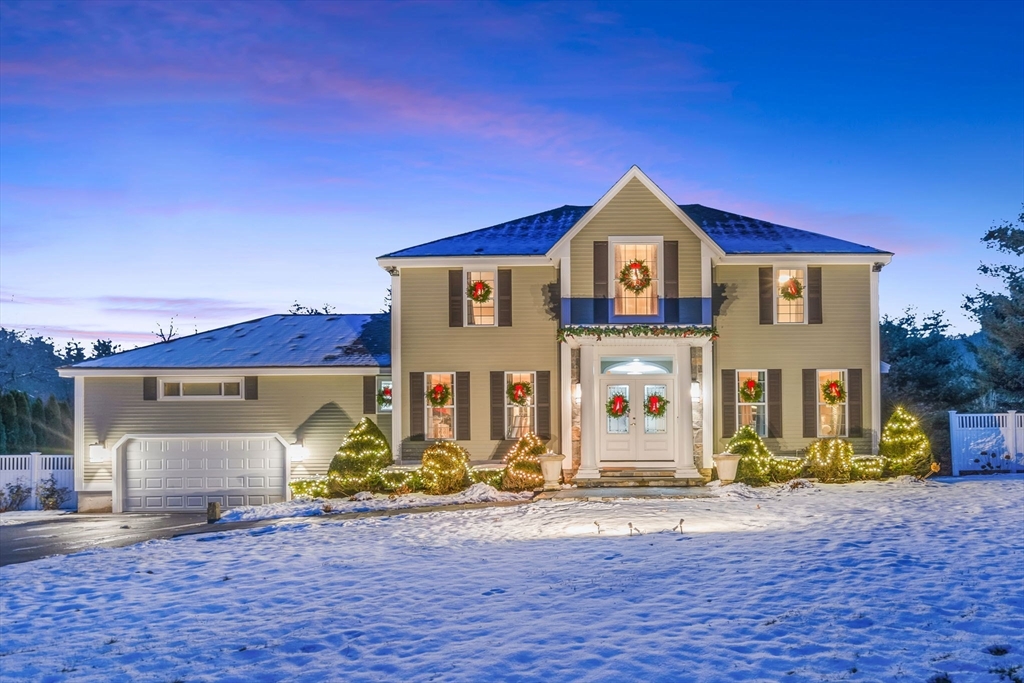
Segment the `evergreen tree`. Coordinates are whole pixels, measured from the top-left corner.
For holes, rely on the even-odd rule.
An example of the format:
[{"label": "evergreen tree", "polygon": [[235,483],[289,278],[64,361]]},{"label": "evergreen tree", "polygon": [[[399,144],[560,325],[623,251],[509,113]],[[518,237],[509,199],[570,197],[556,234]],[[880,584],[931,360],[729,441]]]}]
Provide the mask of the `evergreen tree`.
[{"label": "evergreen tree", "polygon": [[[982,274],[1000,279],[1006,293],[978,291],[974,296],[967,296],[963,307],[974,316],[981,326],[982,342],[975,346],[981,373],[983,387],[990,392],[997,410],[1018,409],[1024,405],[1024,265],[1004,264],[982,264],[978,269]],[[986,247],[1015,257],[1024,263],[1024,210],[1017,219],[1017,225],[1007,221],[990,229],[982,239]]]},{"label": "evergreen tree", "polygon": [[380,475],[380,471],[392,463],[392,454],[387,439],[376,424],[364,416],[349,433],[333,458],[328,470],[328,488],[332,495],[350,494],[373,488]]},{"label": "evergreen tree", "polygon": [[91,359],[95,359],[107,357],[121,352],[121,348],[119,344],[115,344],[109,339],[105,340],[101,339],[97,339],[92,346],[92,352]]},{"label": "evergreen tree", "polygon": [[923,476],[927,474],[933,461],[930,444],[919,422],[903,406],[898,406],[890,417],[883,430],[879,446],[879,452],[883,459],[884,473],[890,476],[909,475]]},{"label": "evergreen tree", "polygon": [[9,452],[7,448],[7,431],[5,423],[3,421],[3,417],[0,413],[0,454],[6,454]]},{"label": "evergreen tree", "polygon": [[18,453],[27,453],[35,450],[36,446],[35,437],[32,427],[31,414],[31,407],[28,395],[23,392],[15,391],[13,394],[16,407],[15,421],[17,426],[18,442],[12,445],[12,448],[16,447]]},{"label": "evergreen tree", "polygon": [[37,449],[45,447],[49,444],[50,438],[46,427],[45,412],[45,406],[41,399],[37,397],[31,402],[30,413],[32,428]]},{"label": "evergreen tree", "polygon": [[55,397],[51,395],[45,404],[44,417],[46,432],[48,436],[47,441],[47,446],[53,448],[61,449],[67,446],[67,435],[64,430],[61,417],[60,404]]},{"label": "evergreen tree", "polygon": [[12,392],[2,392],[0,395],[0,422],[2,422],[5,428],[5,446],[4,453],[16,453],[15,446],[19,440],[17,429],[17,406]]}]

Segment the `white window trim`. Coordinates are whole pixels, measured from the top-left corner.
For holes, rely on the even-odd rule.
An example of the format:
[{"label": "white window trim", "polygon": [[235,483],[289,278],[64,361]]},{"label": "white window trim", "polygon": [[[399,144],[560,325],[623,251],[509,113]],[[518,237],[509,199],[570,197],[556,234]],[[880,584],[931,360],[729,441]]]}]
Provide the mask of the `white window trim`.
[{"label": "white window trim", "polygon": [[451,379],[451,408],[453,417],[452,422],[452,438],[433,438],[428,435],[430,414],[432,407],[427,398],[426,393],[430,390],[429,386],[425,387],[426,390],[423,397],[424,423],[424,441],[455,441],[458,433],[457,428],[457,424],[458,416],[456,408],[456,373],[453,371],[427,371],[423,373],[425,379],[424,384],[427,384],[426,379],[431,375],[449,375]]},{"label": "white window trim", "polygon": [[664,236],[609,236],[608,241],[609,246],[608,253],[608,265],[610,297],[614,300],[617,293],[618,273],[615,269],[615,245],[620,244],[657,244],[658,292],[658,299],[664,299]]},{"label": "white window trim", "polygon": [[[745,368],[736,370],[736,378],[733,389],[735,397],[736,411],[736,419],[735,430],[737,431],[741,428],[740,421],[740,413],[739,406],[746,405],[764,406],[765,424],[765,434],[759,436],[767,439],[768,413],[769,409],[768,404],[768,370],[761,368]],[[741,373],[764,373],[764,381],[762,401],[757,403],[749,403],[742,401],[739,392],[739,377]]]},{"label": "white window trim", "polygon": [[[780,325],[804,325],[808,324],[807,287],[808,283],[808,267],[806,263],[801,264],[786,264],[773,266],[773,324]],[[800,322],[779,322],[779,292],[780,284],[778,281],[778,270],[797,270],[803,270],[804,275],[803,280],[804,292],[803,299],[804,303],[803,314],[803,320]]]},{"label": "white window trim", "polygon": [[[498,266],[493,264],[481,264],[472,266],[464,266],[462,270],[462,275],[463,327],[485,328],[497,327],[498,321],[498,296],[499,292],[498,283]],[[494,306],[494,322],[490,324],[470,324],[468,312],[471,300],[466,294],[467,282],[467,274],[471,272],[494,272],[494,284],[492,294],[492,299]]]},{"label": "white window trim", "polygon": [[841,373],[842,381],[847,392],[846,399],[843,403],[844,415],[843,425],[845,433],[833,435],[830,437],[849,438],[849,417],[848,374],[847,369],[843,368],[829,369],[822,369],[820,368],[816,370],[816,401],[817,405],[816,416],[816,431],[818,438],[829,438],[822,435],[820,429],[821,425],[820,410],[821,406],[828,406],[828,404],[821,401],[821,381],[820,377],[821,373]]},{"label": "white window trim", "polygon": [[[393,415],[394,407],[395,402],[394,397],[394,383],[391,376],[387,375],[381,375],[376,377],[375,407],[376,415]],[[382,390],[384,383],[388,383],[391,387],[392,391],[392,403],[389,409],[383,409],[377,401],[377,396]]]},{"label": "white window trim", "polygon": [[505,371],[504,376],[504,406],[503,411],[504,431],[505,439],[509,439],[508,409],[516,404],[509,403],[508,396],[508,389],[511,375],[528,375],[532,377],[531,382],[534,392],[531,396],[528,405],[531,409],[531,420],[529,432],[536,434],[537,409],[536,396],[536,371]]},{"label": "white window trim", "polygon": [[[245,388],[244,377],[214,377],[199,376],[195,377],[158,377],[158,400],[163,401],[227,401],[244,400]],[[230,383],[239,382],[240,391],[238,396],[227,396],[223,395],[211,396],[166,396],[164,392],[164,383],[175,383],[179,384],[192,383]]]}]

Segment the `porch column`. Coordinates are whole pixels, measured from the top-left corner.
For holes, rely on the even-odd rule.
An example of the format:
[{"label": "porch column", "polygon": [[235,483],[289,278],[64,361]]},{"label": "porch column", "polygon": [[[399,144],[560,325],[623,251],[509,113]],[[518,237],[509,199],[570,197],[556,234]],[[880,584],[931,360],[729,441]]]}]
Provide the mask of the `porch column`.
[{"label": "porch column", "polygon": [[676,412],[678,440],[676,450],[675,478],[681,478],[697,476],[693,460],[693,421],[692,400],[690,395],[691,375],[690,345],[685,343],[679,343],[676,348],[675,361],[677,373],[677,393],[679,408]]},{"label": "porch column", "polygon": [[597,465],[597,431],[599,424],[597,417],[598,393],[598,384],[596,374],[596,350],[592,344],[583,344],[581,348],[580,369],[580,376],[582,400],[581,411],[581,466],[576,475],[577,479],[598,478],[600,474]]},{"label": "porch column", "polygon": [[572,460],[572,411],[573,403],[571,373],[571,349],[568,343],[562,342],[560,346],[560,432],[559,443],[560,451],[563,456],[562,468],[564,472],[571,470],[573,465]]},{"label": "porch column", "polygon": [[703,380],[702,384],[703,416],[703,468],[711,469],[714,465],[712,456],[714,449],[714,423],[715,405],[714,392],[716,369],[713,365],[712,341],[706,341],[702,347],[702,368]]}]

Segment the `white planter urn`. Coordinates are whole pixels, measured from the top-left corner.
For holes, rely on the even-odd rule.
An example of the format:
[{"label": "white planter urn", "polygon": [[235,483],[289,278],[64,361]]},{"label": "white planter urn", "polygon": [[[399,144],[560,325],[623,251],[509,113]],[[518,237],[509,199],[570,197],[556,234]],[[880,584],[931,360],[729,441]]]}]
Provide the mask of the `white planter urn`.
[{"label": "white planter urn", "polygon": [[564,457],[563,455],[549,452],[538,456],[544,481],[544,490],[558,490],[561,488],[560,483],[560,479]]},{"label": "white planter urn", "polygon": [[724,484],[730,484],[735,480],[738,465],[741,455],[724,453],[713,455],[713,460],[717,469],[719,480]]}]

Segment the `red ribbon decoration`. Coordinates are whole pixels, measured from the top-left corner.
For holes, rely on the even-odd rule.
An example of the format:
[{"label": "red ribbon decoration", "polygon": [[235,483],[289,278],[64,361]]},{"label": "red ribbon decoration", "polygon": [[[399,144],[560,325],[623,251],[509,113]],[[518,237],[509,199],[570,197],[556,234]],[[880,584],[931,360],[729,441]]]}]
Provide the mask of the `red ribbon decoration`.
[{"label": "red ribbon decoration", "polygon": [[659,413],[659,395],[651,395],[648,400],[649,411],[653,413]]},{"label": "red ribbon decoration", "polygon": [[790,294],[796,297],[798,293],[797,288],[797,283],[795,279],[789,279],[788,286]]},{"label": "red ribbon decoration", "polygon": [[621,395],[614,395],[613,402],[612,411],[614,415],[622,415],[624,412],[624,397]]},{"label": "red ribbon decoration", "polygon": [[435,402],[440,400],[444,392],[444,385],[440,383],[434,386],[432,391],[433,391],[434,398]]},{"label": "red ribbon decoration", "polygon": [[392,397],[392,389],[389,387],[385,387],[382,391],[383,396],[387,399],[391,399]]},{"label": "red ribbon decoration", "polygon": [[751,378],[746,381],[746,387],[747,391],[752,393],[756,390],[757,382]]},{"label": "red ribbon decoration", "polygon": [[834,396],[838,398],[840,392],[838,382],[832,381],[829,386],[830,393]]},{"label": "red ribbon decoration", "polygon": [[521,401],[524,399],[525,389],[523,385],[518,383],[513,386],[513,394],[515,401]]},{"label": "red ribbon decoration", "polygon": [[477,299],[482,297],[485,285],[483,281],[478,281],[474,283],[473,298]]}]

